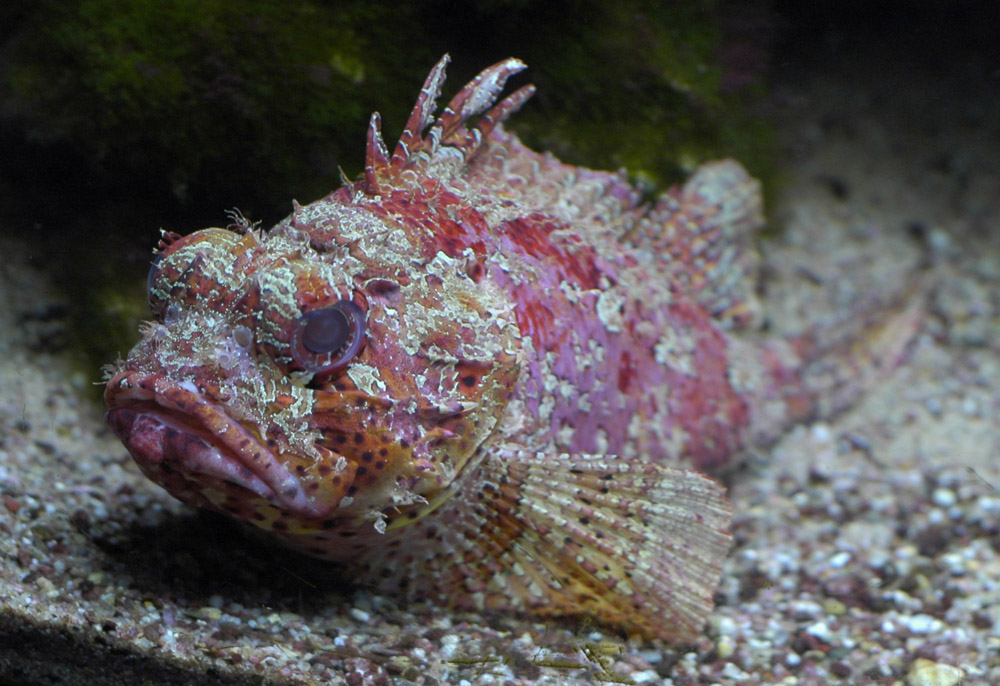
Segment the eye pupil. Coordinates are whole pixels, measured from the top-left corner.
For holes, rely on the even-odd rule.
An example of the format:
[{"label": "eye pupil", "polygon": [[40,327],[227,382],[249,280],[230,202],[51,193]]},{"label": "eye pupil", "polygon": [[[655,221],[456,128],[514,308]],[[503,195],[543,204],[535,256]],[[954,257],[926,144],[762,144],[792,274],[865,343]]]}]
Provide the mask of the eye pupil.
[{"label": "eye pupil", "polygon": [[329,306],[303,314],[296,325],[291,348],[291,360],[296,370],[326,378],[337,375],[364,348],[366,340],[365,328],[366,314],[358,305],[349,300],[341,300]]},{"label": "eye pupil", "polygon": [[332,352],[342,347],[345,343],[350,332],[350,324],[344,312],[338,308],[328,308],[307,313],[304,317],[301,342],[304,347],[312,353],[323,354]]}]

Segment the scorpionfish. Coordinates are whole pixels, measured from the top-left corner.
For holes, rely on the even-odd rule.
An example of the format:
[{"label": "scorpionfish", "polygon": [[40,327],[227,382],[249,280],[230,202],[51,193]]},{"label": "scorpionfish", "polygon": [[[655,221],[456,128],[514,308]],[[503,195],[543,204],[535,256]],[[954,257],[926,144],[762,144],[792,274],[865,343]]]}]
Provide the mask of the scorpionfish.
[{"label": "scorpionfish", "polygon": [[513,57],[482,71],[435,117],[448,55],[433,68],[391,155],[383,141],[379,114],[369,120],[364,175],[310,205],[293,204],[292,214],[265,233],[238,216],[230,228],[207,228],[183,237],[164,231],[147,281],[151,316],[132,352],[109,371],[106,420],[146,475],[177,498],[253,524],[308,554],[339,561],[350,576],[378,592],[465,609],[586,618],[645,637],[690,642],[702,630],[729,546],[731,509],[721,485],[701,473],[722,467],[741,449],[766,442],[816,410],[818,393],[809,385],[810,337],[750,342],[737,334],[759,320],[752,287],[758,260],[751,239],[763,221],[759,184],[731,159],[703,165],[684,183],[648,203],[624,175],[572,166],[527,148],[501,124],[535,92],[529,84],[500,99],[507,78],[525,67]]}]

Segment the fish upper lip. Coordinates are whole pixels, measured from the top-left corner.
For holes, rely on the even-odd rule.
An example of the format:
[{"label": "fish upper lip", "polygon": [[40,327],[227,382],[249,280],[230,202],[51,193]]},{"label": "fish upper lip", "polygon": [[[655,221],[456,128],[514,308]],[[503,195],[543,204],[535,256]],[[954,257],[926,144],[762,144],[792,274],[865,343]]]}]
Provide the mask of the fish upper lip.
[{"label": "fish upper lip", "polygon": [[[208,400],[199,392],[195,383],[188,381],[176,382],[161,374],[124,370],[109,381],[105,393],[105,400],[110,414],[116,410],[129,410],[148,416],[165,425],[193,433],[252,474],[250,482],[241,485],[286,509],[314,518],[324,517],[332,507],[316,505],[307,495],[300,480],[285,467],[272,451],[238,421],[230,417],[219,405]],[[212,475],[238,483],[245,479],[235,479],[221,469]],[[261,494],[261,486],[269,492]]]}]

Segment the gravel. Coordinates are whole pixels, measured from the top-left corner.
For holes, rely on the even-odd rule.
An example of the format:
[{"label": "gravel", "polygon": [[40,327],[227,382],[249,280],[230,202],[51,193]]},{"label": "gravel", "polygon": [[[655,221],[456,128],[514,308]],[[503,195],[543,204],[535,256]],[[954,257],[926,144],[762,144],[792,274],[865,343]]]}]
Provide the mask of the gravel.
[{"label": "gravel", "polygon": [[273,549],[225,520],[179,505],[143,477],[104,425],[91,385],[100,375],[82,373],[58,350],[68,333],[58,315],[66,305],[31,262],[27,246],[4,238],[0,244],[0,608],[0,684],[51,683],[82,684],[583,684],[598,681],[670,684],[869,684],[933,686],[1000,684],[1000,420],[1000,245],[1000,139],[992,97],[977,69],[868,69],[889,62],[876,51],[821,65],[787,69],[770,99],[784,158],[770,217],[782,229],[764,242],[766,302],[772,335],[831,316],[865,291],[897,291],[917,262],[932,265],[925,321],[903,364],[841,416],[796,428],[765,453],[749,456],[743,468],[727,477],[735,509],[734,544],[706,633],[692,647],[630,642],[600,631],[404,605],[357,590],[322,564]]}]

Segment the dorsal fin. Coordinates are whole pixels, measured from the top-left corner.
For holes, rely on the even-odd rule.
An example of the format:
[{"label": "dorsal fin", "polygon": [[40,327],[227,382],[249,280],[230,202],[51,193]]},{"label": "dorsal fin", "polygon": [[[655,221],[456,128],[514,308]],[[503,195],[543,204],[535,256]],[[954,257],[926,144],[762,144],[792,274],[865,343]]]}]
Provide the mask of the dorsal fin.
[{"label": "dorsal fin", "polygon": [[739,329],[754,325],[760,320],[759,306],[754,292],[759,258],[753,246],[754,235],[764,221],[760,183],[751,177],[740,164],[731,159],[702,164],[686,183],[663,194],[630,234],[630,239],[637,248],[659,256],[669,264],[673,279],[679,284],[727,328]]},{"label": "dorsal fin", "polygon": [[[446,67],[451,58],[446,53],[434,67],[425,81],[412,112],[390,158],[381,133],[381,121],[378,113],[373,113],[368,130],[364,185],[364,190],[369,193],[378,193],[380,180],[387,176],[394,176],[405,170],[424,168],[437,158],[444,155],[453,158],[456,151],[464,164],[478,150],[483,139],[502,121],[522,106],[534,92],[534,86],[526,85],[498,103],[496,101],[508,78],[526,68],[526,64],[515,58],[508,58],[486,69],[461,89],[451,100],[431,127],[433,116],[445,77]],[[476,125],[470,130],[466,126],[469,120],[482,114]]]}]

